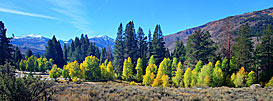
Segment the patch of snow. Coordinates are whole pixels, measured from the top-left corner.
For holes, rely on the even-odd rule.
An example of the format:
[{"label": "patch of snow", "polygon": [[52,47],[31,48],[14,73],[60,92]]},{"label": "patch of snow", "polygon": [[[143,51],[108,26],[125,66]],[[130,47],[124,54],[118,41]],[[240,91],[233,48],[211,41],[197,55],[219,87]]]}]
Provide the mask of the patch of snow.
[{"label": "patch of snow", "polygon": [[27,38],[42,38],[42,36],[41,35],[31,34],[30,35],[26,35],[18,36],[14,37],[14,39]]}]

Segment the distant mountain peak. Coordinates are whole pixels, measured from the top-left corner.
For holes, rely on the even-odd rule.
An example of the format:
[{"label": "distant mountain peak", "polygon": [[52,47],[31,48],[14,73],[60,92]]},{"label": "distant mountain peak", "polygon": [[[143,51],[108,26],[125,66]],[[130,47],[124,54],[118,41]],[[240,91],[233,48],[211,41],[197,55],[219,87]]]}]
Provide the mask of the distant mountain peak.
[{"label": "distant mountain peak", "polygon": [[[12,39],[12,44],[19,47],[22,53],[26,52],[29,49],[31,49],[35,55],[36,53],[43,54],[45,52],[45,48],[47,44],[47,43],[50,38],[44,37],[41,35],[34,34],[31,34],[27,35],[17,36]],[[114,39],[111,38],[106,35],[102,35],[102,36],[89,37],[89,41],[94,43],[100,48],[105,48],[109,47],[109,46],[113,48],[114,46]],[[70,40],[59,40],[63,47],[63,44],[69,44],[71,43],[73,39],[68,39]]]},{"label": "distant mountain peak", "polygon": [[28,34],[30,35],[26,35],[18,36],[14,37],[14,39],[27,38],[43,38],[43,36],[35,34]]}]

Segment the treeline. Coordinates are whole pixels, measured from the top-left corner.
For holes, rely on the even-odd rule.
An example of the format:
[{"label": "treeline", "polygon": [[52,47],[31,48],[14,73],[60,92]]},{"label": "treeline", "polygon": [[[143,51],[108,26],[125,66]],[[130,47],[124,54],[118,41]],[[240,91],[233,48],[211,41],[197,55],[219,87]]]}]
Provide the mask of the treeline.
[{"label": "treeline", "polygon": [[94,56],[87,56],[83,62],[79,64],[76,60],[74,62],[70,62],[66,65],[63,66],[63,69],[57,67],[57,65],[53,65],[52,69],[49,72],[50,79],[51,78],[55,78],[55,79],[61,76],[66,79],[72,80],[74,82],[82,81],[101,81],[114,80],[117,76],[115,75],[112,63],[107,59],[101,64],[99,63],[99,59]]},{"label": "treeline", "polygon": [[64,44],[63,48],[62,49],[61,45],[59,41],[58,42],[55,36],[50,40],[48,42],[46,49],[45,57],[48,59],[53,59],[55,64],[59,67],[61,67],[69,62],[75,61],[75,60],[81,63],[82,62],[84,61],[85,57],[90,56],[95,56],[100,58],[100,61],[105,61],[106,59],[113,60],[113,57],[111,52],[111,48],[110,46],[106,48],[99,49],[99,47],[95,46],[95,43],[91,42],[89,42],[88,36],[82,34],[80,38],[76,37],[70,44]]},{"label": "treeline", "polygon": [[28,57],[24,57],[26,58],[26,60],[22,59],[19,64],[19,70],[24,71],[39,72],[46,72],[46,70],[50,70],[53,65],[53,60],[52,58],[48,60],[46,58],[42,57],[38,58],[32,55],[33,56]]}]

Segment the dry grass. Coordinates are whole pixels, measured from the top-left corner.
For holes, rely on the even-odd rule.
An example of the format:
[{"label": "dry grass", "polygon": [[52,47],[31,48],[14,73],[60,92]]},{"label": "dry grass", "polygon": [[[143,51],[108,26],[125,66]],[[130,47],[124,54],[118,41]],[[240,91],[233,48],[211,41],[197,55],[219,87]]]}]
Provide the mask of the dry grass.
[{"label": "dry grass", "polygon": [[60,82],[54,86],[56,90],[54,97],[55,100],[68,101],[97,100],[112,100],[117,101],[130,100],[128,101],[134,100],[141,101],[146,100],[150,101],[165,100],[171,101],[182,100],[265,100],[265,101],[273,99],[273,88],[258,88],[253,90],[247,87],[243,88],[237,88],[221,87],[201,89],[193,88],[173,88],[165,87],[167,88],[157,87],[151,87],[139,86],[140,84],[134,85],[136,86],[129,85],[129,82],[124,82],[120,83],[116,82],[85,82],[80,84],[70,83],[68,84],[64,82]]}]

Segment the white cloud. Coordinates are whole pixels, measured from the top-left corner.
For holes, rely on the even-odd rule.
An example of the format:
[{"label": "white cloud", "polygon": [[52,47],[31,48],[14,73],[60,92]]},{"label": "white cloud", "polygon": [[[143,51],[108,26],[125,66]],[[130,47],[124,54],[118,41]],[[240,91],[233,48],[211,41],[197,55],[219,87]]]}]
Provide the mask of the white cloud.
[{"label": "white cloud", "polygon": [[48,0],[51,4],[55,5],[55,7],[50,9],[56,12],[62,14],[60,15],[64,15],[64,20],[65,20],[71,24],[76,28],[78,28],[80,32],[89,33],[93,32],[87,27],[90,26],[90,20],[88,20],[88,16],[85,9],[85,5],[84,5],[78,0]]},{"label": "white cloud", "polygon": [[48,19],[52,19],[56,20],[57,18],[49,16],[38,14],[29,13],[15,10],[10,9],[0,8],[0,12],[12,13],[13,14],[23,15],[35,17],[44,18]]}]

